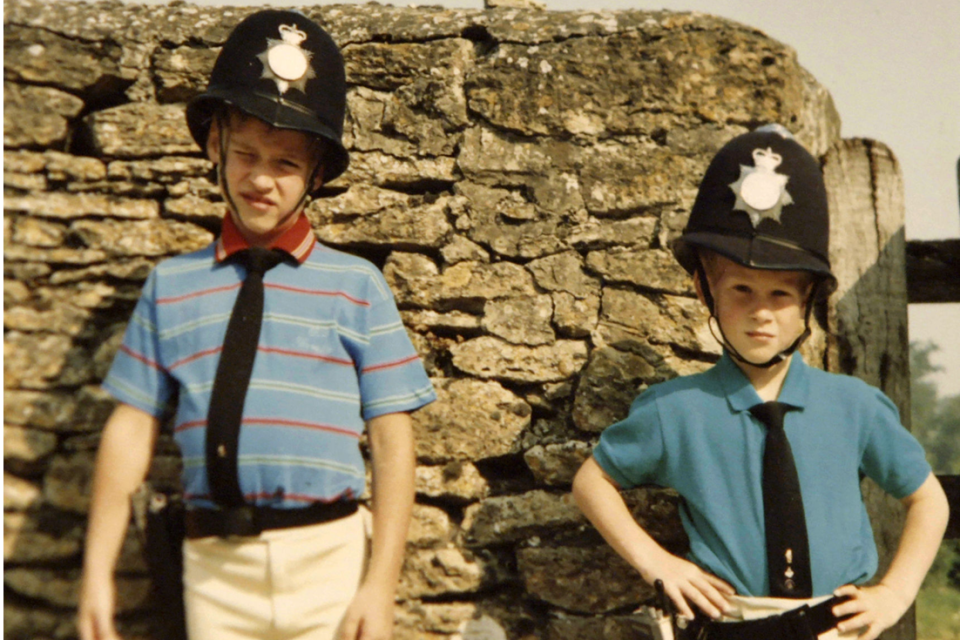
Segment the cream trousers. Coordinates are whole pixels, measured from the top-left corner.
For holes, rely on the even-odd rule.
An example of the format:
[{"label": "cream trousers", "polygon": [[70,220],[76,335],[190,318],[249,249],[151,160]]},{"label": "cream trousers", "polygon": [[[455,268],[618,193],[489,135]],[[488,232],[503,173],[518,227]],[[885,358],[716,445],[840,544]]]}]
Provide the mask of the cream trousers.
[{"label": "cream trousers", "polygon": [[362,509],[353,515],[330,522],[294,528],[267,531],[256,537],[187,539],[184,544],[184,591],[188,636],[192,640],[332,640],[345,611],[360,584],[366,557],[369,512]]}]

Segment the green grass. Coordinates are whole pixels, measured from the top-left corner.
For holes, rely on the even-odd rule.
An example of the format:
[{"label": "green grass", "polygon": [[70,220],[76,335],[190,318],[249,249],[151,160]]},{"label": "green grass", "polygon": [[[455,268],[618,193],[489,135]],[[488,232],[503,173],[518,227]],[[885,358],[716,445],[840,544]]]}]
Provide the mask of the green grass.
[{"label": "green grass", "polygon": [[[960,636],[960,583],[960,540],[952,540],[944,542],[917,598],[917,640],[957,640]],[[947,576],[954,567],[954,582]]]}]

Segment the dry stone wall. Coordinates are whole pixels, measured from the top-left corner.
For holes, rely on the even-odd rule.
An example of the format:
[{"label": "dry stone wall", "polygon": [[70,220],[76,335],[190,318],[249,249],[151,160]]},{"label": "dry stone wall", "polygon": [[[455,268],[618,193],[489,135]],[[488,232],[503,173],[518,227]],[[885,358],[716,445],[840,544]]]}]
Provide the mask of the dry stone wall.
[{"label": "dry stone wall", "polygon": [[[753,29],[704,15],[657,12],[548,12],[522,9],[458,10],[371,5],[304,8],[340,43],[346,60],[349,91],[346,130],[351,166],[307,211],[322,242],[367,257],[382,268],[440,397],[417,415],[417,503],[400,590],[399,638],[615,639],[644,637],[630,613],[650,590],[599,538],[568,497],[571,478],[604,427],[624,415],[633,396],[646,385],[707,367],[718,355],[687,277],[666,248],[684,224],[700,176],[713,152],[726,140],[763,122],[782,122],[819,156],[839,138],[839,121],[826,91],[798,65],[795,51]],[[253,9],[7,0],[4,5],[5,639],[71,638],[92,467],[99,433],[113,403],[99,388],[144,279],[157,260],[209,244],[224,213],[204,159],[191,141],[183,117],[183,103],[199,91],[230,28]],[[143,637],[152,611],[138,537],[130,533],[118,567],[119,607],[125,637]],[[686,543],[676,515],[677,496],[655,487],[627,493],[633,514],[668,548],[681,552]],[[163,439],[150,475],[160,485],[176,484],[177,448]]]}]

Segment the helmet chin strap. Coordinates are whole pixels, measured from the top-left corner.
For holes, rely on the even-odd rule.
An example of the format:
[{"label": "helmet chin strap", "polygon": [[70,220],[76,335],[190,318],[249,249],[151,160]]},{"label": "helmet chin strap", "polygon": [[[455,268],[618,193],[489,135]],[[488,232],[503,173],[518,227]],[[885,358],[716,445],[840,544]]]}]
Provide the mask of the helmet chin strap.
[{"label": "helmet chin strap", "polygon": [[[811,335],[810,320],[813,304],[820,281],[816,280],[812,286],[806,303],[805,322],[804,331],[796,338],[792,344],[765,362],[752,362],[739,353],[726,336],[716,312],[716,303],[709,289],[709,285],[702,264],[697,265],[697,274],[701,283],[701,290],[710,312],[710,317],[708,321],[708,325],[713,336],[734,359],[744,364],[759,368],[769,368],[782,362],[791,356],[803,343]],[[714,321],[720,334],[719,338],[713,328]]]}]

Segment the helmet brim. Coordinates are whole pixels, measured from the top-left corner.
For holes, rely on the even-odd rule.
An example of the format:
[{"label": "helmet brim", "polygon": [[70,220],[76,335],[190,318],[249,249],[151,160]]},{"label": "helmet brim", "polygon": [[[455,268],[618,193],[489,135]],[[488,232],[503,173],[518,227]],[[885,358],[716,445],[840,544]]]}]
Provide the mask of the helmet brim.
[{"label": "helmet brim", "polygon": [[336,132],[313,115],[291,103],[278,102],[275,96],[261,95],[253,91],[238,91],[226,88],[210,87],[207,91],[191,100],[186,107],[186,119],[192,136],[201,149],[205,150],[213,117],[222,104],[230,105],[277,128],[295,130],[319,136],[327,142],[325,155],[322,161],[324,169],[324,182],[329,182],[337,178],[348,168],[349,157]]},{"label": "helmet brim", "polygon": [[779,239],[758,235],[749,237],[702,231],[687,233],[673,242],[673,252],[679,263],[692,275],[696,270],[699,260],[697,250],[701,248],[710,250],[742,266],[758,269],[786,271],[802,271],[811,273],[823,281],[829,292],[836,288],[837,282],[826,259],[802,248],[790,245]]}]

